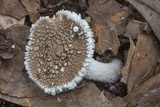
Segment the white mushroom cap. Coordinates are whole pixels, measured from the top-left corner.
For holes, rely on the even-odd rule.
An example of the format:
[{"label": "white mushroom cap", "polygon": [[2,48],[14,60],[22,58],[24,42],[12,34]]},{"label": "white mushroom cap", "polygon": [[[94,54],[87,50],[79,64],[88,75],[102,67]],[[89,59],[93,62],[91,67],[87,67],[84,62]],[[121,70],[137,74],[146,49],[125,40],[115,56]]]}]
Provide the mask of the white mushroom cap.
[{"label": "white mushroom cap", "polygon": [[49,18],[48,16],[44,17],[40,17],[39,20],[37,20],[35,24],[33,24],[30,30],[29,41],[27,46],[26,47],[25,57],[25,61],[24,63],[27,70],[30,78],[42,88],[46,93],[50,93],[54,95],[65,90],[72,89],[76,87],[77,83],[79,83],[86,74],[86,70],[89,66],[94,52],[93,50],[95,46],[94,47],[93,33],[90,28],[88,24],[85,20],[81,19],[81,16],[73,12],[71,12],[66,10],[62,10],[55,13],[57,14],[52,17],[54,18]]}]

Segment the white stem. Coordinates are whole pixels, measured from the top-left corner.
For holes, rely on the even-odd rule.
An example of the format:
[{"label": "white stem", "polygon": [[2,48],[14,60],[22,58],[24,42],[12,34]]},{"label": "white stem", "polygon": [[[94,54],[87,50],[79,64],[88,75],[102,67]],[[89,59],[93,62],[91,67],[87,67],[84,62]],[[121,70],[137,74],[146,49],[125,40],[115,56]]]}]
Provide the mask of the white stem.
[{"label": "white stem", "polygon": [[105,63],[99,62],[93,59],[92,58],[91,64],[88,70],[87,69],[87,73],[86,78],[89,79],[101,82],[108,83],[113,83],[115,82],[120,78],[121,74],[121,69],[123,64],[120,60],[116,59],[114,59],[109,63]]}]

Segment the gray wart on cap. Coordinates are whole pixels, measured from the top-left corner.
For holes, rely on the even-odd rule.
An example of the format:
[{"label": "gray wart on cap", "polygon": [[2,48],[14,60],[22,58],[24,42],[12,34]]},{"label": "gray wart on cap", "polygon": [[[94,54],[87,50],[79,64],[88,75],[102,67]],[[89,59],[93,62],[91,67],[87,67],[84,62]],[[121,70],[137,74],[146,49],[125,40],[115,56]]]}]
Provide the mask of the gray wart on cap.
[{"label": "gray wart on cap", "polygon": [[92,58],[94,51],[94,45],[93,34],[88,24],[85,20],[81,19],[81,16],[73,12],[71,12],[66,10],[63,10],[59,11],[51,18],[47,16],[45,17],[41,17],[37,20],[35,24],[33,24],[30,30],[29,41],[27,47],[26,45],[25,60],[25,66],[28,72],[30,78],[41,88],[47,93],[54,95],[65,90],[72,89],[76,87],[77,83],[79,83],[82,79],[82,78],[86,76],[86,71],[88,68],[92,60]]}]

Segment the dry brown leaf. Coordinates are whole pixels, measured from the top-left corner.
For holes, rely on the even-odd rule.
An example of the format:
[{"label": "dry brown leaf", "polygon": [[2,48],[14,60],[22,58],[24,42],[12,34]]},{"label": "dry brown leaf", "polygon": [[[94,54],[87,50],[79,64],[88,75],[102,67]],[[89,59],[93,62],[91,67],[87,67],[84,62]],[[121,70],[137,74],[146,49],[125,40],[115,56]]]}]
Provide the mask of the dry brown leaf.
[{"label": "dry brown leaf", "polygon": [[83,88],[77,92],[78,95],[76,96],[80,99],[78,99],[79,103],[79,106],[88,107],[106,107],[106,105],[109,105],[107,101],[107,100],[104,102],[102,102],[99,96],[101,95],[101,93],[97,87],[96,87],[94,83],[89,83],[91,84],[88,84],[84,87],[86,88]]},{"label": "dry brown leaf", "polygon": [[23,17],[23,18],[19,20],[13,17],[4,15],[0,15],[0,29],[3,29],[4,30],[12,26],[13,25],[17,24],[24,25],[25,19],[25,17]]},{"label": "dry brown leaf", "polygon": [[0,52],[0,57],[2,57],[4,59],[8,59],[12,58],[14,54],[6,52]]},{"label": "dry brown leaf", "polygon": [[[103,105],[104,103],[106,107],[114,107],[113,104],[114,106],[113,101],[113,99],[114,99],[116,98],[110,95],[109,94],[111,93],[107,92],[105,92],[105,94],[108,93],[109,96],[105,96],[104,93],[104,91],[102,91],[100,97],[99,95],[101,102],[102,100]],[[111,100],[111,99],[112,99],[112,100]]]},{"label": "dry brown leaf", "polygon": [[29,15],[30,19],[30,20],[33,24],[40,16],[40,14],[38,10],[40,9],[40,0],[30,0],[32,1],[28,0],[21,0],[22,3],[25,7]]},{"label": "dry brown leaf", "polygon": [[98,4],[103,4],[107,2],[109,0],[98,0]]},{"label": "dry brown leaf", "polygon": [[[107,99],[106,103],[107,101],[106,106],[107,107],[125,107],[124,104],[125,106],[126,102],[124,102],[120,99],[122,98],[118,96],[116,96],[106,91],[104,93]],[[108,105],[107,106],[107,104],[108,104]]]},{"label": "dry brown leaf", "polygon": [[[85,84],[83,88],[77,89],[70,91],[59,94],[55,96],[49,95],[42,92],[40,93],[36,92],[40,89],[37,89],[31,92],[31,94],[33,94],[37,93],[37,95],[36,96],[28,97],[25,96],[21,98],[13,97],[10,96],[5,94],[0,93],[0,98],[20,105],[32,107],[54,107],[82,107],[106,107],[107,103],[107,101],[103,104],[99,96],[101,93],[97,87],[96,88],[95,84],[90,82],[90,83]],[[31,84],[30,90],[32,90],[33,87],[34,89],[34,84]],[[24,88],[28,87],[27,83],[26,86],[22,88]],[[29,91],[29,88],[28,90],[25,91]],[[16,89],[19,90],[19,88]],[[23,92],[22,94],[24,94]]]},{"label": "dry brown leaf", "polygon": [[159,13],[160,15],[160,1],[158,0],[137,0],[137,1],[146,5],[151,8],[155,11]]},{"label": "dry brown leaf", "polygon": [[129,105],[126,107],[134,107],[138,104],[137,103],[142,96],[144,94],[150,90],[157,88],[159,88],[160,86],[160,78],[159,80],[160,76],[160,73],[152,77],[146,81],[138,87],[131,92],[126,96],[119,101],[121,102],[125,102],[127,103],[123,105],[126,106],[124,105]]},{"label": "dry brown leaf", "polygon": [[25,9],[22,4],[21,4],[19,0],[1,0],[0,3],[0,14],[11,16],[16,18],[20,20],[21,19],[25,16],[27,15],[27,13]]},{"label": "dry brown leaf", "polygon": [[127,19],[128,15],[128,12],[123,10],[119,11],[118,12],[113,14],[110,18],[111,22],[118,24],[123,22],[121,21]]},{"label": "dry brown leaf", "polygon": [[[8,29],[5,30],[5,36],[10,39],[10,40],[14,42],[15,48],[18,51],[17,54],[14,55],[13,58],[12,58],[8,60],[3,60],[2,65],[1,63],[0,74],[0,91],[5,94],[9,94],[15,96],[20,96],[18,95],[22,93],[17,94],[18,90],[17,88],[18,82],[23,73],[22,70],[24,67],[23,60],[24,62],[24,51],[26,43],[26,39],[29,33],[29,28],[27,26],[23,26],[18,25],[14,26],[13,26]],[[21,88],[18,89],[21,90]],[[23,91],[23,88],[22,89]]]},{"label": "dry brown leaf", "polygon": [[[122,100],[122,97],[116,96],[114,94],[111,94],[110,92],[107,91],[101,92],[100,99],[102,100],[103,99],[104,102],[105,102],[105,107],[126,107],[126,105],[128,103],[126,100]],[[101,98],[101,97],[103,97]],[[105,96],[104,96],[105,95]],[[105,97],[105,98],[104,98]],[[89,106],[90,107],[90,106]],[[98,107],[99,107],[99,106]]]},{"label": "dry brown leaf", "polygon": [[[4,59],[8,59],[12,58],[15,53],[16,55],[16,50],[14,48],[14,42],[6,36],[5,35],[1,29],[0,36],[0,60],[1,58]],[[0,66],[2,63],[2,61],[0,61]]]},{"label": "dry brown leaf", "polygon": [[115,31],[108,28],[106,25],[95,23],[92,28],[93,31],[95,35],[98,35],[98,42],[96,44],[96,52],[100,53],[98,54],[102,54],[107,50],[111,50],[115,53],[116,53],[120,45],[120,43],[117,37],[117,35]]},{"label": "dry brown leaf", "polygon": [[156,88],[156,89],[151,90],[148,92],[144,94],[143,95],[138,102],[137,107],[159,107],[160,105],[160,88]]},{"label": "dry brown leaf", "polygon": [[[148,35],[140,34],[138,37],[138,39],[137,44],[135,48],[135,52],[131,63],[131,67],[129,76],[127,86],[128,84],[128,93],[130,93],[133,89],[137,87],[146,80],[152,76],[155,75],[155,65],[157,65],[158,60],[160,57],[160,53],[158,41],[157,42],[153,35]],[[145,75],[145,79],[144,81],[144,77]]]},{"label": "dry brown leaf", "polygon": [[97,37],[96,52],[100,53],[98,54],[102,54],[107,50],[111,50],[115,53],[117,52],[120,45],[120,43],[117,36],[123,34],[124,34],[125,30],[126,30],[124,26],[126,26],[125,23],[126,25],[128,14],[128,10],[125,8],[121,8],[121,5],[119,4],[115,1],[96,0],[95,0],[89,0],[89,7],[87,11],[88,14],[92,17],[93,21],[92,27],[95,37],[96,39]]},{"label": "dry brown leaf", "polygon": [[142,14],[143,18],[144,17],[151,27],[156,36],[159,40],[160,42],[160,29],[159,31],[160,27],[160,13],[155,12],[158,10],[154,11],[153,9],[158,9],[156,8],[159,6],[155,5],[157,6],[154,8],[153,5],[154,7],[153,3],[154,4],[157,4],[155,3],[160,4],[160,1],[156,0],[157,1],[153,1],[147,0],[145,2],[145,3],[149,3],[149,1],[150,1],[150,6],[152,2],[153,4],[152,4],[152,8],[151,8],[147,6],[148,4],[146,5],[139,2],[144,2],[144,0],[128,0],[128,2],[134,6],[137,10],[138,12]]},{"label": "dry brown leaf", "polygon": [[64,4],[62,3],[68,0],[64,0],[60,2],[61,1],[51,0],[42,0],[43,3],[45,7],[50,8],[53,6],[53,7],[58,4],[60,6],[62,4]]},{"label": "dry brown leaf", "polygon": [[131,64],[135,50],[135,46],[133,41],[129,35],[130,45],[130,46],[127,56],[127,60],[123,68],[122,69],[122,75],[125,83],[129,82],[128,81],[128,79],[131,67]]},{"label": "dry brown leaf", "polygon": [[156,74],[160,73],[160,62],[156,69]]},{"label": "dry brown leaf", "polygon": [[36,87],[34,83],[30,80],[29,79],[25,72],[23,72],[24,70],[24,54],[26,42],[27,39],[29,34],[29,27],[25,26],[17,25],[15,25],[5,30],[4,33],[6,37],[7,38],[14,43],[15,47],[14,49],[18,50],[17,51],[17,52],[11,59],[3,60],[0,68],[0,92],[4,94],[16,97],[28,97],[35,96],[39,95],[37,93],[43,92],[37,87]]},{"label": "dry brown leaf", "polygon": [[105,95],[104,96],[104,91],[102,91],[100,96],[99,96],[101,101],[103,102],[101,103],[105,103],[107,99]]},{"label": "dry brown leaf", "polygon": [[130,20],[126,28],[127,28],[127,31],[125,35],[123,35],[129,38],[130,35],[131,39],[137,39],[138,35],[142,33],[144,28],[146,24],[143,22],[136,20]]},{"label": "dry brown leaf", "polygon": [[127,31],[125,35],[124,36],[128,37],[130,42],[130,47],[128,51],[127,58],[126,62],[122,70],[122,75],[125,83],[129,82],[128,81],[129,74],[131,69],[131,64],[135,50],[135,45],[133,41],[133,40],[137,40],[138,36],[138,35],[143,33],[143,28],[144,30],[145,23],[140,21],[134,20],[130,20],[126,28],[127,28]]},{"label": "dry brown leaf", "polygon": [[151,65],[149,69],[148,70],[145,75],[138,79],[135,84],[135,89],[137,87],[141,84],[145,82],[145,81],[151,77],[156,74],[156,68],[158,64],[158,63]]},{"label": "dry brown leaf", "polygon": [[[49,95],[44,96],[44,94],[36,97],[21,97],[23,98],[12,97],[8,95],[2,94],[0,92],[0,97],[1,99],[5,99],[7,101],[23,106],[28,107],[66,107],[66,106],[65,102],[59,102],[57,98],[58,97],[56,97]],[[70,106],[69,104],[69,107],[74,107],[74,106]],[[72,104],[74,105],[74,103],[70,104],[72,105]]]},{"label": "dry brown leaf", "polygon": [[26,25],[21,26],[23,25],[15,25],[5,30],[4,31],[5,35],[9,38],[10,38],[14,41],[15,45],[15,49],[16,47],[17,46],[23,51],[24,51],[26,46],[26,42],[28,38],[29,34],[29,27]]},{"label": "dry brown leaf", "polygon": [[100,1],[99,0],[91,0],[87,1],[89,2],[89,7],[87,11],[87,12],[91,17],[92,15],[93,20],[97,23],[103,24],[104,23],[108,24],[111,28],[116,28],[116,25],[113,20],[113,23],[112,20],[109,19],[115,18],[117,19],[121,19],[123,20],[119,20],[117,24],[123,23],[126,19],[127,21],[128,14],[129,16],[128,9],[123,7],[121,7],[123,6],[119,4],[115,1],[105,1],[104,3],[100,4],[96,3]]}]

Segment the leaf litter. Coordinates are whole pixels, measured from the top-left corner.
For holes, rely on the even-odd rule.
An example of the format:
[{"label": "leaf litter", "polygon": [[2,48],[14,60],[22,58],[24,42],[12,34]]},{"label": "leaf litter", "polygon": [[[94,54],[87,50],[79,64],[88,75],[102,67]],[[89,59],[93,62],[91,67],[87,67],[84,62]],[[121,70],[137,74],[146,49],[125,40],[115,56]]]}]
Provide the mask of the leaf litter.
[{"label": "leaf litter", "polygon": [[[147,0],[140,0],[134,1],[130,0],[126,1],[116,0],[88,0],[70,1],[66,0],[62,1],[38,0],[33,1],[21,0],[14,0],[10,3],[9,0],[2,0],[0,13],[1,20],[0,21],[0,85],[0,98],[10,102],[25,106],[43,107],[44,106],[49,107],[53,106],[60,107],[66,107],[64,106],[75,107],[79,106],[88,107],[107,107],[105,106],[113,107],[117,106],[121,107],[144,106],[159,106],[159,94],[160,80],[159,82],[160,62],[159,23],[160,11],[158,5],[160,2],[157,0],[153,1]],[[102,58],[110,52],[114,54],[119,54],[124,62],[124,66],[122,69],[122,77],[121,82],[125,82],[127,93],[123,96],[119,96],[115,93],[123,93],[123,91],[118,89],[120,85],[111,86],[115,91],[111,93],[106,88],[104,82],[102,88],[93,82],[85,80],[81,82],[81,87],[71,91],[62,93],[56,96],[47,95],[40,89],[29,79],[23,64],[24,60],[24,54],[25,48],[28,38],[30,25],[36,21],[41,15],[52,15],[60,9],[68,9],[82,14],[82,17],[90,20],[89,22],[94,33],[96,42],[96,52],[95,56],[101,56]],[[134,15],[135,12],[139,12],[138,19]],[[8,24],[7,20],[11,20]],[[46,10],[42,12],[43,9],[47,9]]]}]

